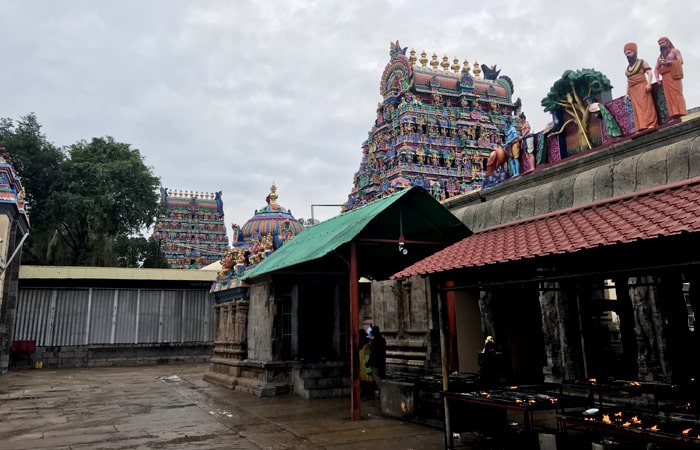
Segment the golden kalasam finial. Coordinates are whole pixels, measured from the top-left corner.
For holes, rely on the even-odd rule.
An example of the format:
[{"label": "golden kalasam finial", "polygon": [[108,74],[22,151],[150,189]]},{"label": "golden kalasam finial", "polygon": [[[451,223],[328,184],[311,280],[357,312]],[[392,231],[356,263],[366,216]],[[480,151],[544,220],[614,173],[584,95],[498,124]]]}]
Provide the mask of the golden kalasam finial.
[{"label": "golden kalasam finial", "polygon": [[431,58],[430,64],[433,70],[436,71],[438,70],[438,65],[439,65],[436,53],[433,53],[432,57]]},{"label": "golden kalasam finial", "polygon": [[416,56],[416,52],[413,48],[410,52],[410,54],[409,61],[411,65],[415,65],[417,60]]},{"label": "golden kalasam finial", "polygon": [[454,58],[453,61],[451,68],[454,74],[459,74],[460,66],[458,58]]},{"label": "golden kalasam finial", "polygon": [[463,62],[463,66],[462,71],[463,72],[468,74],[470,71],[470,67],[467,59],[466,58]]},{"label": "golden kalasam finial", "polygon": [[474,62],[473,69],[474,77],[477,79],[481,79],[481,70],[477,61]]},{"label": "golden kalasam finial", "polygon": [[421,57],[419,61],[420,62],[422,67],[427,67],[428,60],[427,58],[427,54],[424,49],[422,53],[421,52]]},{"label": "golden kalasam finial", "polygon": [[448,72],[450,67],[449,59],[446,54],[445,54],[442,59],[441,67],[442,67],[444,72]]},{"label": "golden kalasam finial", "polygon": [[277,188],[274,182],[274,180],[270,189],[271,191],[269,196],[270,200],[270,204],[276,204],[276,201],[278,197],[278,195],[276,192]]}]

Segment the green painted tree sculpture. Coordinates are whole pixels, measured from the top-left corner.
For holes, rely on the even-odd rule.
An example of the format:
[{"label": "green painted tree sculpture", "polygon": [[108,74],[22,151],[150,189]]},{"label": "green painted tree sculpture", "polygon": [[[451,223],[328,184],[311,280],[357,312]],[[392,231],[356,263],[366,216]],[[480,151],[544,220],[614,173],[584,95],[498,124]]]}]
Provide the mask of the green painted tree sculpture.
[{"label": "green painted tree sculpture", "polygon": [[581,69],[576,71],[567,70],[563,73],[560,79],[556,81],[545,98],[541,102],[545,112],[560,113],[567,113],[570,117],[558,129],[562,131],[573,122],[578,128],[580,148],[592,148],[588,127],[590,119],[589,105],[595,101],[595,95],[611,90],[612,86],[608,78],[600,72],[592,69]]}]

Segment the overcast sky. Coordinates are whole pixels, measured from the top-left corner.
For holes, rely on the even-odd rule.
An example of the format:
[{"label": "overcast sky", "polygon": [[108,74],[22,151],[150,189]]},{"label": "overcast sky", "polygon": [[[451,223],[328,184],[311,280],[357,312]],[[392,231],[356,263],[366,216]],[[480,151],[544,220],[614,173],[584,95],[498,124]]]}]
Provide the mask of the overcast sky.
[{"label": "overcast sky", "polygon": [[[381,0],[324,1],[281,0],[180,1],[174,0],[100,1],[1,0],[0,5],[0,40],[4,54],[0,77],[0,117],[18,118],[34,111],[49,140],[60,147],[107,134],[140,150],[146,163],[170,190],[223,191],[226,226],[245,223],[264,202],[273,181],[278,185],[279,202],[299,218],[310,218],[312,204],[340,204],[346,201],[361,157],[361,146],[375,120],[381,74],[389,59],[390,42],[399,40],[402,47],[428,53],[497,66],[511,78],[534,130],[541,130],[550,119],[539,103],[565,69],[595,68],[612,80],[614,98],[625,94],[623,45],[630,40],[639,43],[639,56],[654,63],[658,54],[657,38],[666,35],[682,53],[685,63],[685,96],[689,108],[700,106],[700,57],[700,0],[618,0],[603,2],[548,0],[466,2],[462,0],[421,1]],[[338,207],[316,207],[314,216],[322,221],[339,213]]]}]

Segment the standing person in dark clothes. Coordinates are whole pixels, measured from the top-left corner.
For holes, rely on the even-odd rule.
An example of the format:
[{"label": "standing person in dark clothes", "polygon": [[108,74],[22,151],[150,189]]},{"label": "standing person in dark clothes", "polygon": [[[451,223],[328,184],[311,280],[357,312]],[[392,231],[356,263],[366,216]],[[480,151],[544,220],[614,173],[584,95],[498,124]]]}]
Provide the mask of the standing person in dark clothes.
[{"label": "standing person in dark clothes", "polygon": [[377,385],[378,389],[381,389],[381,380],[385,378],[386,366],[386,341],[380,332],[379,326],[372,326],[372,337],[371,350],[368,364],[371,369],[373,377]]}]

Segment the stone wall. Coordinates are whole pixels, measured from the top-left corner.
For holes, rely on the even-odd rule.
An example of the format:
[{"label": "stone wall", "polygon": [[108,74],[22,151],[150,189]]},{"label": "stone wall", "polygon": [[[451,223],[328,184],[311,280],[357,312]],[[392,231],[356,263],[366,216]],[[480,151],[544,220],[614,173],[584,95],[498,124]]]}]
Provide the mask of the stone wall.
[{"label": "stone wall", "polygon": [[248,352],[247,357],[252,360],[267,361],[273,359],[272,347],[273,335],[273,321],[276,311],[272,284],[265,283],[253,285],[250,289],[249,306],[247,327],[248,345]]},{"label": "stone wall", "polygon": [[172,363],[195,363],[208,362],[212,355],[213,347],[211,343],[172,343],[168,344],[142,344],[114,345],[106,344],[98,345],[39,347],[30,355],[13,355],[12,368],[17,369],[35,367],[36,363],[41,362],[44,368],[65,368],[88,367],[149,365]]},{"label": "stone wall", "polygon": [[379,326],[387,342],[387,369],[389,373],[405,375],[409,374],[422,375],[439,371],[439,330],[434,315],[434,300],[430,288],[429,279],[420,277],[412,277],[403,281],[378,281],[372,283],[372,311],[373,323]]}]

